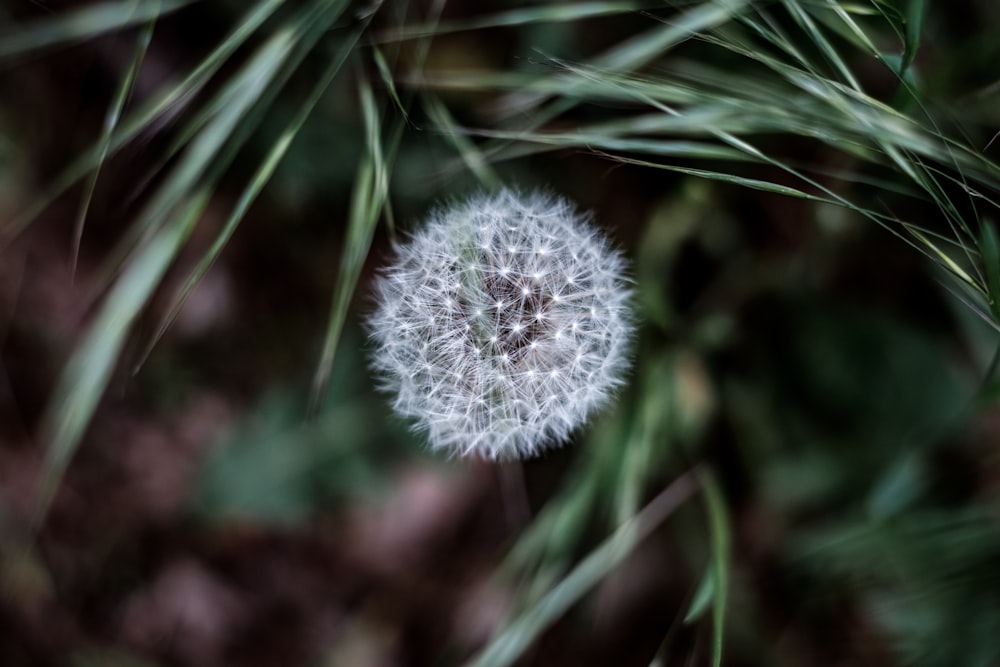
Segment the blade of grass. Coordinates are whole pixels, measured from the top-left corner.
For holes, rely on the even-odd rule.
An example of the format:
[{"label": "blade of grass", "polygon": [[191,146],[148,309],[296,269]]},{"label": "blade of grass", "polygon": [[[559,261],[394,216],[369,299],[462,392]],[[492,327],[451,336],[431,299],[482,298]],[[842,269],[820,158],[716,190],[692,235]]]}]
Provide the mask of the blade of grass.
[{"label": "blade of grass", "polygon": [[[884,218],[867,209],[857,206],[841,195],[783,161],[768,155],[733,133],[716,128],[710,127],[705,129],[725,144],[745,153],[748,158],[776,167],[811,186],[824,194],[831,201],[856,211],[880,225],[905,242],[934,259],[938,259],[940,253],[928,252],[925,246],[916,242],[896,228],[885,224]],[[626,85],[625,90],[637,99],[672,116],[680,116],[681,112],[648,96],[642,92],[629,91]],[[564,64],[566,69],[583,77],[599,80],[603,75],[599,72],[576,66]],[[886,110],[886,114],[898,115],[896,111],[872,100],[873,107]],[[611,85],[619,85],[621,81],[613,77],[604,77],[605,82]],[[864,126],[871,125],[866,118],[854,118]],[[872,139],[881,145],[887,142],[877,135]],[[901,155],[892,147],[899,161],[905,162]],[[915,174],[913,165],[907,165],[909,174]],[[845,98],[840,97],[837,101],[842,104]],[[913,179],[921,184],[920,177]],[[965,279],[964,275],[959,275],[960,279]]]},{"label": "blade of grass", "polygon": [[501,182],[498,176],[482,153],[457,124],[445,106],[436,95],[427,93],[422,96],[423,107],[428,116],[435,125],[439,129],[461,158],[462,162],[486,188],[493,189],[498,188]]},{"label": "blade of grass", "polygon": [[728,581],[730,564],[730,526],[728,511],[720,488],[713,474],[709,471],[702,469],[698,476],[704,496],[708,516],[712,548],[711,567],[713,582],[712,587],[713,607],[712,622],[712,666],[719,667],[722,663],[723,647],[728,590]]},{"label": "blade of grass", "polygon": [[158,119],[166,119],[172,110],[177,111],[200,90],[219,69],[233,52],[243,44],[276,10],[285,0],[261,0],[247,14],[237,27],[186,77],[179,83],[165,89],[124,119],[103,148],[100,143],[96,143],[72,161],[41,194],[35,197],[34,203],[0,228],[0,249],[6,240],[17,236],[43,211],[58,197],[93,170],[100,161],[102,153],[107,157],[113,155],[125,145],[152,127]]},{"label": "blade of grass", "polygon": [[903,224],[904,228],[918,240],[927,250],[927,254],[944,266],[952,273],[962,280],[964,283],[973,288],[984,296],[988,296],[986,289],[980,284],[956,262],[936,244],[916,228],[910,225]]},{"label": "blade of grass", "polygon": [[172,225],[165,227],[134,255],[133,260],[117,282],[60,377],[58,385],[44,418],[47,447],[42,473],[34,504],[34,528],[40,528],[63,475],[109,381],[129,329],[160,280],[207,203],[209,192],[201,191],[179,212]]},{"label": "blade of grass", "polygon": [[907,4],[905,22],[905,34],[904,49],[899,73],[900,77],[904,76],[915,60],[920,44],[926,10],[926,0],[910,0]]},{"label": "blade of grass", "polygon": [[[363,78],[359,78],[359,94],[362,104],[362,116],[366,130],[366,154],[358,168],[349,216],[348,227],[326,332],[319,362],[313,377],[308,414],[314,417],[328,383],[350,300],[355,291],[379,218],[384,211],[390,236],[394,237],[395,229],[389,197],[390,172],[398,150],[406,123],[406,111],[412,100],[412,92],[402,99],[394,98],[404,114],[390,130],[388,140],[384,144],[380,133],[381,120],[370,84]],[[411,66],[415,69],[422,69],[430,46],[430,36],[419,41],[412,57]],[[429,25],[436,25],[445,4],[444,0],[434,0],[428,12]],[[389,70],[387,62],[384,68],[376,64],[385,79]]]},{"label": "blade of grass", "polygon": [[818,46],[828,61],[832,64],[843,79],[851,88],[861,91],[861,87],[844,61],[809,16],[794,0],[784,0],[783,4],[794,19],[807,33],[814,44]]},{"label": "blade of grass", "polygon": [[659,470],[664,457],[672,451],[674,442],[672,426],[676,424],[676,379],[677,367],[673,349],[667,351],[645,356],[648,360],[640,371],[642,392],[637,402],[628,437],[622,449],[619,479],[614,486],[615,525],[623,524],[638,511],[640,500],[652,473]]},{"label": "blade of grass", "polygon": [[118,125],[125,103],[132,91],[136,77],[140,68],[151,40],[155,21],[149,21],[138,34],[135,50],[129,66],[120,82],[111,105],[106,115],[101,135],[98,140],[99,151],[97,161],[84,186],[84,194],[74,227],[74,232],[72,253],[73,257],[73,273],[75,274],[77,260],[87,214],[100,173],[108,154],[112,134]]},{"label": "blade of grass", "polygon": [[[166,311],[133,368],[133,373],[138,371],[156,345],[179,313],[190,294],[215,262],[252,205],[272,176],[300,130],[354,49],[361,31],[357,29],[353,39],[345,40],[327,66],[305,101],[298,107],[298,111],[275,142],[240,195],[235,206],[210,247],[174,294]],[[280,88],[280,81],[288,77],[277,77],[275,84],[271,86],[270,91]],[[290,64],[292,72],[301,62],[301,58],[294,58]],[[327,14],[327,24],[331,23],[339,13]],[[311,48],[312,42],[300,51],[303,57]],[[229,157],[221,161],[226,165],[233,158]],[[342,10],[347,3],[341,3]]]},{"label": "blade of grass", "polygon": [[981,227],[981,237],[979,245],[986,278],[986,297],[992,314],[996,322],[1000,323],[1000,244],[995,227],[991,222],[984,222]]},{"label": "blade of grass", "polygon": [[[267,111],[277,98],[285,83],[291,77],[325,31],[342,13],[347,3],[343,1],[328,3],[321,1],[304,5],[301,10],[285,21],[283,28],[290,35],[289,42],[292,46],[275,64],[275,70],[268,73],[269,85],[262,88],[253,104],[247,109],[225,143],[221,146],[205,173],[205,178],[213,182],[221,177],[263,120]],[[233,97],[240,94],[240,85],[234,85],[232,81],[213,96],[182,131],[184,142],[175,142],[167,152],[171,156],[186,147],[210,119],[227,110],[233,102]],[[154,228],[144,224],[133,224],[104,261],[95,281],[99,291],[113,279],[133,249],[152,233]],[[140,216],[139,220],[157,219],[153,216]],[[155,202],[155,197],[145,206],[148,210]],[[154,167],[159,170],[165,162]]]},{"label": "blade of grass", "polygon": [[[745,10],[750,0],[714,0],[697,5],[683,12],[663,25],[621,42],[591,60],[587,65],[595,69],[617,73],[633,71],[649,63],[675,46],[700,32],[728,21],[735,15]],[[551,78],[562,84],[562,98],[556,101],[554,108],[544,111],[534,109],[532,113],[537,117],[532,119],[529,127],[538,127],[538,120],[545,122],[555,114],[563,112],[569,98],[575,96],[574,78],[566,78],[560,72]],[[502,105],[508,115],[522,114],[540,105],[545,99],[535,94],[517,94]]]},{"label": "blade of grass", "polygon": [[457,32],[506,27],[516,27],[528,24],[566,22],[576,21],[655,8],[663,4],[652,2],[578,2],[570,4],[549,4],[536,7],[520,8],[486,16],[443,23],[432,21],[428,23],[389,29],[377,33],[372,40],[373,44],[428,38]]},{"label": "blade of grass", "polygon": [[[596,154],[622,163],[667,170],[707,179],[733,184],[748,188],[792,197],[833,204],[841,204],[838,201],[810,194],[799,189],[767,181],[737,176],[731,173],[701,169],[689,168],[640,160],[597,151]],[[852,204],[849,208],[856,209]]]},{"label": "blade of grass", "polygon": [[637,514],[619,528],[583,560],[532,608],[523,613],[510,624],[478,654],[465,664],[474,667],[503,667],[513,664],[547,627],[561,616],[628,556],[636,546],[688,499],[697,490],[696,471],[691,471],[676,479]]},{"label": "blade of grass", "polygon": [[257,99],[290,49],[292,32],[280,29],[254,56],[233,82],[232,104],[221,113],[198,135],[142,214],[141,225],[158,230],[134,253],[80,344],[73,353],[58,382],[57,389],[43,419],[43,431],[48,434],[46,455],[35,503],[35,527],[41,526],[63,473],[78,445],[110,378],[128,332],[132,324],[158,284],[211,195],[211,185],[203,182],[202,177],[211,161],[247,111]]},{"label": "blade of grass", "polygon": [[381,50],[374,46],[372,55],[383,84],[397,108],[403,116],[404,120],[408,123],[410,122],[408,112],[399,95],[388,64]]},{"label": "blade of grass", "polygon": [[361,110],[366,130],[366,151],[357,172],[349,216],[348,227],[326,332],[319,362],[313,380],[308,414],[314,415],[329,379],[337,347],[346,318],[348,305],[356,287],[363,264],[367,256],[378,220],[388,195],[388,178],[383,156],[380,134],[381,123],[370,84],[363,77],[359,77],[358,89],[361,102]]},{"label": "blade of grass", "polygon": [[[621,43],[592,59],[591,63],[594,67],[611,72],[630,71],[643,66],[673,47],[700,31],[724,22],[733,16],[745,10],[749,0],[716,0],[699,4],[681,13],[667,25],[648,31]],[[579,79],[565,78],[562,73],[541,77],[543,86],[558,92],[561,96],[543,107],[550,95],[539,93],[523,86],[507,96],[500,106],[502,116],[528,118],[527,122],[520,130],[525,131],[534,130],[561,114],[573,108],[578,102],[574,85],[579,84]],[[489,161],[498,153],[510,145],[511,140],[496,140],[481,149]]]},{"label": "blade of grass", "polygon": [[[108,2],[62,13],[56,16],[39,19],[22,26],[6,26],[0,37],[0,60],[72,42],[92,39],[101,35],[157,20],[190,4],[196,0],[162,0],[157,2]],[[125,4],[131,5],[126,12]]]}]

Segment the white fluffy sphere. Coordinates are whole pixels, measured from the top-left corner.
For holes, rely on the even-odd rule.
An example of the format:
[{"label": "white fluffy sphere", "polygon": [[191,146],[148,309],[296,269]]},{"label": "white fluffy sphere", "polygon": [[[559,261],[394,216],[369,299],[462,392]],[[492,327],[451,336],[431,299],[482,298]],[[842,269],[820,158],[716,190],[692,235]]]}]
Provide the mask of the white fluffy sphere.
[{"label": "white fluffy sphere", "polygon": [[495,194],[478,194],[461,203],[434,211],[424,226],[396,249],[395,261],[379,275],[375,287],[376,309],[368,322],[374,344],[372,363],[387,390],[395,396],[394,408],[426,433],[433,449],[496,460],[526,458],[561,442],[607,400],[626,370],[632,329],[631,296],[623,257],[594,226],[565,200],[540,193],[526,195],[508,189]]}]

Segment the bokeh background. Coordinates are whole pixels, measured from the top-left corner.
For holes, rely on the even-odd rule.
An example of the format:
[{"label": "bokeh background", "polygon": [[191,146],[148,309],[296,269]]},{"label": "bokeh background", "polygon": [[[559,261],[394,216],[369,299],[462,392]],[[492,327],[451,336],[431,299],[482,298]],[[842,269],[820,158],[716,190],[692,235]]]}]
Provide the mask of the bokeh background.
[{"label": "bokeh background", "polygon": [[[998,173],[991,139],[1000,127],[1000,7],[989,1],[562,3],[446,2],[4,2],[0,3],[0,664],[5,666],[424,665],[969,665],[1000,665],[1000,440],[994,355],[1000,263],[992,222]],[[631,378],[614,403],[563,446],[535,460],[500,464],[433,457],[373,387],[364,327],[371,276],[390,256],[392,240],[418,226],[431,206],[500,184],[559,192],[589,212],[633,261],[638,330]],[[727,136],[749,142],[770,160],[747,157]]]}]

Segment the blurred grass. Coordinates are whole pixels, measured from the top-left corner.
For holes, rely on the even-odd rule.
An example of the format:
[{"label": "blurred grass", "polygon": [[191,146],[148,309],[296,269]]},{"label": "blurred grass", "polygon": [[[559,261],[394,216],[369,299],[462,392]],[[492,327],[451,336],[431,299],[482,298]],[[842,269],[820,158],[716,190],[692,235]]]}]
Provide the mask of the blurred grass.
[{"label": "blurred grass", "polygon": [[212,161],[231,137],[292,49],[295,31],[288,29],[276,33],[256,54],[220,95],[227,103],[193,138],[182,158],[139,215],[135,226],[147,240],[132,252],[127,266],[104,303],[99,314],[68,363],[44,422],[49,444],[40,490],[36,504],[36,522],[41,523],[65,469],[77,446],[116,365],[130,327],[147,302],[200,216],[212,193],[212,176],[203,181]]},{"label": "blurred grass", "polygon": [[[962,349],[998,345],[993,331],[973,341],[942,309],[935,279],[994,330],[1000,328],[1000,247],[995,229],[999,167],[979,147],[988,128],[962,125],[957,90],[930,90],[925,51],[949,58],[944,27],[931,29],[941,9],[919,0],[892,2],[710,2],[542,4],[481,14],[436,3],[424,17],[405,3],[306,2],[294,6],[261,0],[232,13],[232,28],[179,83],[171,79],[133,107],[126,101],[165,20],[188,3],[106,3],[0,29],[0,59],[14,68],[28,56],[132,28],[138,41],[118,79],[102,132],[0,234],[14,240],[71,186],[83,180],[77,240],[114,155],[170,117],[171,132],[134,222],[103,260],[109,286],[57,383],[45,416],[46,462],[35,511],[39,526],[116,370],[131,335],[210,204],[232,191],[236,203],[169,301],[140,357],[153,354],[187,299],[268,190],[267,185],[312,123],[337,120],[322,133],[360,133],[360,154],[331,156],[330,174],[292,174],[320,191],[335,170],[351,200],[332,214],[340,246],[330,306],[307,401],[295,390],[279,390],[205,459],[193,506],[211,521],[305,522],[340,497],[358,497],[378,480],[388,454],[378,444],[401,436],[378,426],[384,406],[356,385],[363,344],[350,336],[354,302],[383,218],[394,235],[394,201],[430,182],[421,204],[477,182],[490,188],[520,173],[541,181],[545,173],[597,204],[633,247],[642,327],[634,377],[615,409],[590,426],[562,479],[516,538],[496,575],[516,588],[514,613],[472,660],[477,665],[514,664],[608,574],[628,561],[642,538],[670,537],[684,599],[656,658],[667,664],[709,655],[709,664],[794,664],[798,656],[785,646],[760,647],[746,637],[781,622],[816,655],[835,642],[840,660],[877,665],[876,654],[914,665],[989,665],[1000,659],[996,600],[997,520],[990,464],[969,434],[996,402],[992,372]],[[503,44],[558,24],[564,53],[488,54],[487,34]],[[672,533],[662,523],[697,478],[707,511],[696,530],[680,521]],[[888,648],[853,654],[857,613]],[[443,56],[463,35],[485,40],[471,64]],[[773,602],[752,571],[787,574]],[[270,137],[259,130],[289,96],[293,110]],[[420,184],[397,182],[408,154],[424,168]],[[936,268],[903,262],[905,284],[892,284],[900,249]],[[876,285],[842,289],[852,271]],[[304,426],[295,415],[304,401],[314,419]],[[793,231],[760,219],[773,215],[797,225]]]}]

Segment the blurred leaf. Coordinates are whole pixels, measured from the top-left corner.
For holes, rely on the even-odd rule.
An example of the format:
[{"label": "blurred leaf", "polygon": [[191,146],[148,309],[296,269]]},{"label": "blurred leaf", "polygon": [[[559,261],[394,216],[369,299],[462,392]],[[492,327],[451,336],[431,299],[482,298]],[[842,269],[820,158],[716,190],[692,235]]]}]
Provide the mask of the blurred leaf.
[{"label": "blurred leaf", "polygon": [[714,564],[705,570],[706,571],[691,602],[683,621],[685,623],[692,623],[700,619],[708,610],[712,605],[715,598],[715,584],[716,578],[714,574]]},{"label": "blurred leaf", "polygon": [[64,370],[44,418],[48,444],[41,483],[35,502],[36,526],[43,520],[55,491],[109,381],[128,332],[197,221],[212,192],[213,184],[201,180],[217,153],[264,88],[288,52],[292,32],[281,31],[262,46],[226,89],[232,103],[199,133],[139,217],[137,226],[152,232],[152,236],[130,255],[126,268],[115,284]]},{"label": "blurred leaf", "polygon": [[394,28],[375,35],[376,43],[435,37],[453,32],[477,30],[486,28],[511,27],[529,24],[576,21],[616,14],[628,13],[658,6],[656,2],[577,2],[570,4],[544,4],[540,6],[515,9],[489,16],[472,18],[446,23],[431,22],[426,24]]},{"label": "blurred leaf", "polygon": [[908,0],[905,26],[906,30],[904,48],[899,71],[900,75],[904,75],[913,63],[919,48],[922,33],[924,18],[926,14],[926,0]]},{"label": "blurred leaf", "polygon": [[913,511],[890,520],[863,522],[846,522],[821,530],[811,530],[790,543],[789,554],[792,560],[808,567],[815,577],[827,580],[842,594],[850,593],[867,602],[872,619],[892,635],[898,656],[908,664],[926,667],[984,667],[1000,660],[1000,650],[995,631],[1000,625],[1000,603],[994,593],[1000,585],[1000,531],[996,526],[995,507],[971,506],[958,510],[935,510]]},{"label": "blurred leaf", "polygon": [[[34,200],[31,206],[0,227],[0,241],[6,236],[13,237],[20,233],[59,196],[97,167],[101,162],[148,129],[159,119],[165,118],[191,101],[228,59],[276,10],[285,0],[258,0],[243,19],[195,68],[190,74],[177,84],[164,86],[145,103],[127,115],[106,140],[97,142],[73,160]],[[196,130],[186,135],[190,138],[205,125],[201,123]]]},{"label": "blurred leaf", "polygon": [[[371,494],[382,486],[386,470],[380,459],[397,434],[392,428],[393,422],[385,419],[380,401],[358,383],[365,376],[356,353],[336,366],[331,389],[312,420],[302,420],[301,397],[294,393],[277,391],[257,404],[248,419],[216,445],[203,464],[192,506],[198,515],[210,521],[239,519],[262,523],[294,523],[306,519],[319,509],[346,496]],[[353,352],[358,353],[357,332],[351,330],[346,333],[346,343]]]},{"label": "blurred leaf", "polygon": [[[239,197],[235,206],[212,245],[205,253],[180,287],[175,291],[171,303],[141,355],[137,367],[142,363],[179,313],[188,297],[214,263],[256,199],[269,181],[305,122],[340,70],[354,47],[359,33],[355,33],[355,40],[346,40],[335,57],[329,59],[326,68],[318,79],[308,98],[298,106],[295,116],[289,121],[260,164]],[[302,39],[305,48],[300,49],[300,54],[303,58],[315,43],[315,39]],[[301,62],[300,58],[290,64],[293,71]],[[332,22],[339,14],[329,14],[327,20]],[[321,31],[313,34],[313,38],[318,38]]]},{"label": "blurred leaf", "polygon": [[520,615],[467,664],[476,667],[501,667],[513,664],[540,634],[631,553],[638,543],[677,509],[695,490],[692,473],[688,473],[676,480],[586,557],[533,607]]},{"label": "blurred leaf", "polygon": [[868,500],[868,511],[871,518],[877,520],[886,519],[903,512],[913,505],[926,491],[924,463],[917,453],[910,453],[891,463],[889,469],[873,488]]},{"label": "blurred leaf", "polygon": [[154,22],[150,21],[138,35],[134,54],[129,65],[121,79],[110,108],[107,112],[98,145],[98,152],[95,165],[84,186],[84,194],[77,217],[74,230],[73,260],[75,265],[77,261],[86,218],[93,194],[103,165],[109,153],[111,137],[118,125],[127,98],[131,95],[136,78],[140,69],[153,34]]},{"label": "blurred leaf", "polygon": [[70,42],[89,40],[106,33],[157,20],[162,16],[177,11],[195,0],[123,0],[119,2],[106,2],[36,20],[23,26],[0,26],[0,60],[29,52]]},{"label": "blurred leaf", "polygon": [[89,327],[81,344],[76,348],[62,374],[44,420],[48,444],[39,490],[35,500],[35,525],[40,527],[63,475],[89,423],[114,369],[129,330],[200,215],[208,198],[208,193],[203,191],[192,198],[188,205],[177,212],[176,216],[147,243],[137,251],[103,304],[96,319]]},{"label": "blurred leaf", "polygon": [[318,509],[347,494],[362,494],[378,487],[379,472],[370,459],[378,432],[372,428],[379,423],[379,415],[367,404],[344,402],[325,409],[313,420],[303,425],[299,400],[289,396],[271,398],[258,406],[254,418],[216,447],[205,463],[194,502],[194,509],[198,515],[212,521],[239,519],[262,523],[295,523],[307,518]]},{"label": "blurred leaf", "polygon": [[709,518],[709,529],[711,537],[711,573],[713,582],[712,587],[712,664],[716,667],[720,667],[722,661],[729,582],[730,556],[730,524],[728,512],[719,485],[710,471],[702,470],[699,476]]},{"label": "blurred leaf", "polygon": [[358,168],[336,287],[334,293],[320,360],[314,373],[310,403],[312,412],[326,388],[340,336],[346,319],[349,302],[353,294],[369,249],[376,226],[388,196],[388,166],[385,162],[380,132],[381,123],[370,86],[364,79],[359,79],[359,90],[367,140],[367,151]]}]

